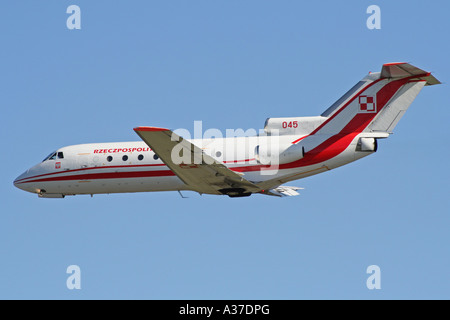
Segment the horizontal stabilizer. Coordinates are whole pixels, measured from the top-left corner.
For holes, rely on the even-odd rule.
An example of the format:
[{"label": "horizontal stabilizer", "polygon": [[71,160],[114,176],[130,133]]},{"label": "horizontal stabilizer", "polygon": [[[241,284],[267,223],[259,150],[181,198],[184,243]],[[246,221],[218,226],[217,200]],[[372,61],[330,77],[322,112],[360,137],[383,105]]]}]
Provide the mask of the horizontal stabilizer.
[{"label": "horizontal stabilizer", "polygon": [[425,85],[433,85],[442,83],[438,80],[428,72],[407,63],[389,63],[383,65],[381,73],[381,78],[388,78],[392,79],[408,77],[415,76],[419,79],[427,81]]}]

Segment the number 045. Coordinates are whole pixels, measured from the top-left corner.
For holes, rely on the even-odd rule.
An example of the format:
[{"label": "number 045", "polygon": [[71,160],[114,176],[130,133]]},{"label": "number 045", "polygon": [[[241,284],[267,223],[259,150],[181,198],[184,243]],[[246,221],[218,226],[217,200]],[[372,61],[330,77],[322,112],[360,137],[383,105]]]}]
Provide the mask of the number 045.
[{"label": "number 045", "polygon": [[282,127],[283,129],[290,128],[297,128],[298,126],[298,121],[294,121],[286,122],[286,121],[282,123]]}]

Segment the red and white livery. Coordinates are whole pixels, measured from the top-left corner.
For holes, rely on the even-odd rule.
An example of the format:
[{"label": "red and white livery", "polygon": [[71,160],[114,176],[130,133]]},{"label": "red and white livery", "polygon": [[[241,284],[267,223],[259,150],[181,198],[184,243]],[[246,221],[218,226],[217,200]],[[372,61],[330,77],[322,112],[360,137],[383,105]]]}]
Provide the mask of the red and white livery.
[{"label": "red and white livery", "polygon": [[[218,139],[189,140],[184,139],[168,129],[153,127],[138,127],[134,129],[142,140],[138,142],[105,143],[87,144],[64,147],[50,154],[44,161],[29,169],[14,181],[14,186],[45,198],[63,198],[67,195],[162,191],[178,191],[189,190],[204,194],[227,195],[231,197],[248,196],[255,193],[280,196],[297,195],[300,188],[283,186],[287,182],[303,178],[336,168],[374,153],[377,149],[377,141],[388,137],[417,95],[424,86],[440,83],[432,74],[406,63],[390,63],[383,65],[381,72],[371,73],[366,76],[323,113],[316,117],[271,118],[266,120],[263,134],[252,137],[238,137]],[[276,137],[277,144],[267,143]]]}]

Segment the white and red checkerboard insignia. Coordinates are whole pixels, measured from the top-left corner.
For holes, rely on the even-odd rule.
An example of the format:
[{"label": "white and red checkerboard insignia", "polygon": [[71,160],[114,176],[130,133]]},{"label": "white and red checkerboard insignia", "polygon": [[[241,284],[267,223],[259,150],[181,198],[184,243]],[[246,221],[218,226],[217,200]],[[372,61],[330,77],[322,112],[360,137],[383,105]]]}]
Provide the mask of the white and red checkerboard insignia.
[{"label": "white and red checkerboard insignia", "polygon": [[369,96],[359,96],[359,112],[364,113],[376,113],[377,111],[375,97]]}]

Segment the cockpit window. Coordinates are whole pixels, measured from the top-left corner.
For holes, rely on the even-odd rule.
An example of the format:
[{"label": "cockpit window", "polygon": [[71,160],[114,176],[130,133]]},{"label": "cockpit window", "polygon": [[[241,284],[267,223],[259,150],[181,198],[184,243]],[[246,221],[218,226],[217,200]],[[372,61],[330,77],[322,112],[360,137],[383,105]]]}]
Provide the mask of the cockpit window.
[{"label": "cockpit window", "polygon": [[64,159],[64,156],[63,152],[58,152],[57,155],[58,159]]},{"label": "cockpit window", "polygon": [[43,162],[47,160],[52,160],[56,159],[56,154],[57,156],[56,152],[53,152],[49,154],[43,161]]}]

